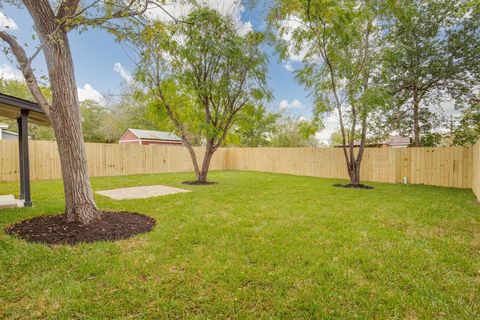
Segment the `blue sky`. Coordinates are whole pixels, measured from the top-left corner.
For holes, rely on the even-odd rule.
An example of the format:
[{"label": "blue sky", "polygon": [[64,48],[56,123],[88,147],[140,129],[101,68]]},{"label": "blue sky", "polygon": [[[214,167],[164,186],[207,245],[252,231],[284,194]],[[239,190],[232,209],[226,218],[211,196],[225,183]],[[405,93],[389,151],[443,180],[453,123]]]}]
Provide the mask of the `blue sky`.
[{"label": "blue sky", "polygon": [[[109,93],[118,93],[122,82],[134,68],[134,64],[130,59],[120,44],[115,42],[114,37],[102,30],[89,30],[81,34],[76,31],[70,33],[69,38],[74,60],[76,77],[80,99],[92,98],[102,101],[102,95]],[[281,109],[285,112],[293,115],[307,117],[311,116],[312,102],[304,88],[295,81],[291,68],[299,63],[293,60],[287,63],[278,62],[278,58],[273,49],[269,47],[264,48],[269,57],[269,82],[275,98],[268,106],[270,110],[277,111]],[[9,30],[23,43],[28,43],[30,52],[32,52],[38,43],[32,39],[33,31],[31,18],[25,10],[4,6],[0,11],[0,28],[5,28],[6,24],[10,26]],[[264,22],[259,12],[247,9],[238,10],[236,17],[242,25],[258,30],[262,28]],[[0,76],[7,78],[20,77],[16,67],[0,52]],[[46,74],[43,56],[39,55],[34,61],[33,65],[38,75]],[[317,136],[320,140],[325,141],[331,133],[331,127]],[[219,1],[224,5],[229,1]],[[208,0],[214,2],[220,0]]]}]

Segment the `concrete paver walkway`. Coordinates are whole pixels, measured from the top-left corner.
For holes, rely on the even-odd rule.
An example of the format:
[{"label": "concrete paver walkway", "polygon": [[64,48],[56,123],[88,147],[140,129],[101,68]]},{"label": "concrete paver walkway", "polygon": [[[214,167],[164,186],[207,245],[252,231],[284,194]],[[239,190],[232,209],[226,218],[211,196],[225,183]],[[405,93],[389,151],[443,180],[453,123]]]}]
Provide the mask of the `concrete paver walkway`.
[{"label": "concrete paver walkway", "polygon": [[152,186],[144,186],[124,188],[109,190],[97,191],[96,193],[109,197],[115,200],[136,199],[146,198],[159,196],[180,193],[190,192],[190,190],[181,189],[167,186],[159,185],[154,185]]}]

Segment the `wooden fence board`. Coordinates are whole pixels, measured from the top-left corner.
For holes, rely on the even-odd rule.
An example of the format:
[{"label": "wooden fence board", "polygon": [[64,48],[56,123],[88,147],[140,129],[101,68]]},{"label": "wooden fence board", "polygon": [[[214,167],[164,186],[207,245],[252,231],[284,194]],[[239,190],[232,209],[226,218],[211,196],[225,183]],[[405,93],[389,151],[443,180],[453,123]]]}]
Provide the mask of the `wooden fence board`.
[{"label": "wooden fence board", "polygon": [[[480,143],[472,147],[410,148],[366,148],[362,165],[361,177],[363,181],[372,181],[392,183],[402,183],[405,176],[409,183],[461,188],[472,188],[480,198]],[[294,174],[329,178],[348,179],[343,151],[341,148],[219,148],[211,161],[211,170],[244,170]],[[130,144],[101,144],[85,143],[88,165],[91,176],[107,176],[172,172],[193,171],[193,166],[187,149],[179,146],[149,145],[145,146]],[[31,180],[61,179],[60,162],[56,143],[47,141],[29,141]],[[0,181],[11,181],[18,180],[18,145],[16,141],[1,140],[0,145]],[[203,159],[204,148],[198,147],[194,149],[198,157],[199,165]]]},{"label": "wooden fence board", "polygon": [[[473,167],[472,162],[472,150],[468,147],[443,147],[439,148],[367,148],[362,163],[361,177],[363,181],[371,181],[393,183],[402,183],[405,176],[408,183],[421,184],[460,188],[471,188]],[[346,170],[343,150],[339,148],[229,148],[225,169],[237,170],[261,171],[305,175],[329,178],[347,179],[348,175]]]},{"label": "wooden fence board", "polygon": [[472,178],[472,188],[477,197],[478,200],[480,200],[480,142],[476,142],[478,143],[472,147],[472,170],[471,174]]}]

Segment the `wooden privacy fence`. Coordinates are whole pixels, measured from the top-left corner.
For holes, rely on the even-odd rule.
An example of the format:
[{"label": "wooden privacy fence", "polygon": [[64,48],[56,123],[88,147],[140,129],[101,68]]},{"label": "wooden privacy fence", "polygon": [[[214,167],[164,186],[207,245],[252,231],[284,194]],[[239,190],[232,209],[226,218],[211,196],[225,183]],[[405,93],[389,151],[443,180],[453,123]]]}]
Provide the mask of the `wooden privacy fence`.
[{"label": "wooden privacy fence", "polygon": [[[144,146],[133,144],[115,144],[85,143],[90,176],[110,176],[155,173],[175,172],[194,171],[190,156],[186,148],[178,146],[148,145]],[[29,141],[30,171],[31,180],[44,180],[61,178],[60,162],[56,143],[49,141]],[[18,143],[14,141],[0,140],[0,181],[14,181],[19,179]],[[211,170],[223,170],[226,166],[224,162],[224,150],[218,150],[212,159]],[[200,162],[203,158],[203,148],[195,148]]]},{"label": "wooden privacy fence", "polygon": [[[368,181],[393,183],[402,182],[405,176],[408,183],[433,185],[460,188],[472,188],[473,165],[472,147],[441,147],[439,148],[366,148],[364,155],[361,171],[361,180]],[[226,150],[226,162],[229,170],[245,170],[283,173],[330,178],[348,179],[344,155],[342,148],[232,148]]]},{"label": "wooden privacy fence", "polygon": [[473,154],[472,158],[473,160],[472,181],[472,189],[475,194],[476,194],[478,200],[479,199],[480,201],[480,142],[476,142],[478,143],[473,146]]},{"label": "wooden privacy fence", "polygon": [[[370,148],[366,149],[361,172],[361,180],[392,183],[402,182],[405,176],[408,183],[433,185],[460,188],[472,188],[480,198],[480,144],[470,147],[410,148]],[[212,158],[211,170],[246,170],[294,174],[330,178],[348,178],[342,149],[338,148],[220,148]],[[188,152],[185,147],[153,145],[143,146],[132,144],[102,144],[86,143],[86,149],[91,176],[106,176],[190,171],[194,170]],[[60,165],[56,143],[47,141],[29,141],[31,180],[57,179],[61,177]],[[18,145],[16,141],[1,140],[0,145],[0,181],[9,181],[18,180]],[[196,148],[200,162],[203,154],[203,148]]]}]

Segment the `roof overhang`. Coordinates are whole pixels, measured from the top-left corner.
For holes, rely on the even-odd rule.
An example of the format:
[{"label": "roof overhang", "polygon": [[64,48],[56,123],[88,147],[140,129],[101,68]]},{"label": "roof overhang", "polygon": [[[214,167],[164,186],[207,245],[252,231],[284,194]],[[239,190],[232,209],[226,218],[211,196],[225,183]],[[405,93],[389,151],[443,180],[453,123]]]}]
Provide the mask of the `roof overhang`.
[{"label": "roof overhang", "polygon": [[50,122],[48,118],[38,104],[30,101],[7,95],[0,93],[0,118],[18,119],[22,110],[28,110],[28,121],[37,124],[45,126],[50,126]]}]

